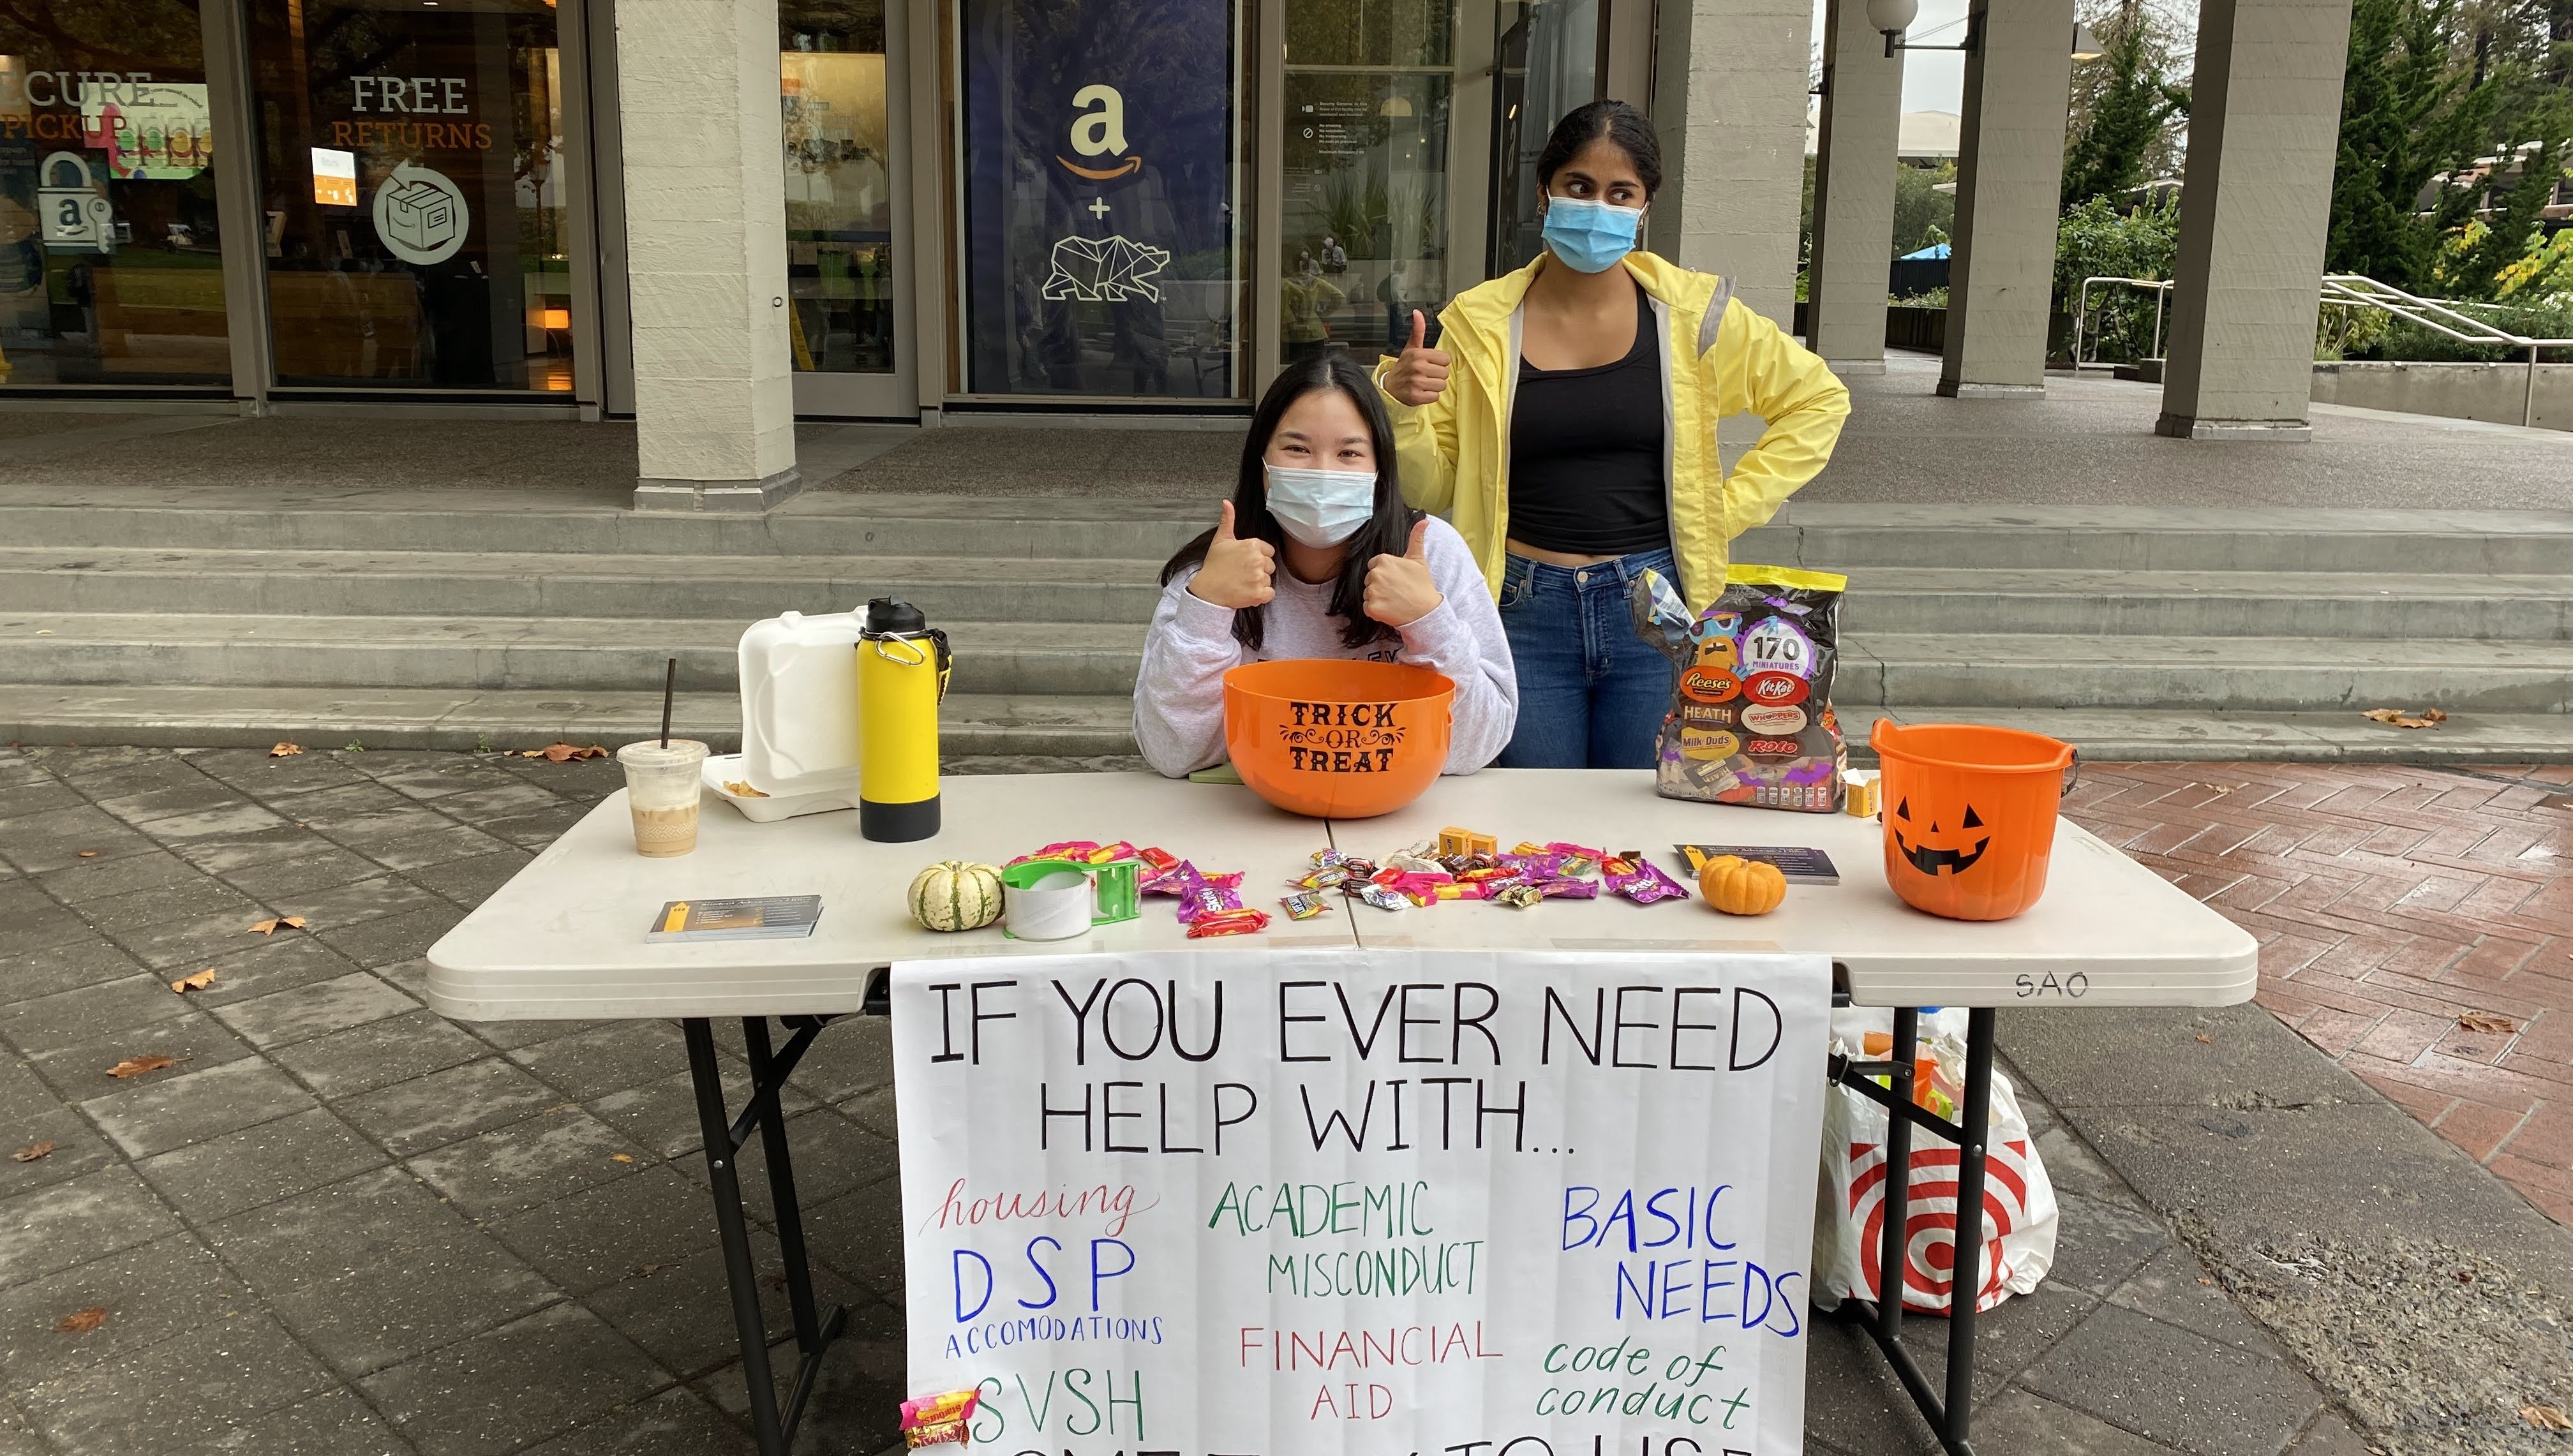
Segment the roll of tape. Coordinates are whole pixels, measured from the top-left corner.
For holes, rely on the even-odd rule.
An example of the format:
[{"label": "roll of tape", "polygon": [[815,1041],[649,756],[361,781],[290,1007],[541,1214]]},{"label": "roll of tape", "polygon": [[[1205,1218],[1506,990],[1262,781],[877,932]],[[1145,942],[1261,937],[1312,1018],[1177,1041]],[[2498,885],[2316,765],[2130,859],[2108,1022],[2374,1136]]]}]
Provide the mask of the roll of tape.
[{"label": "roll of tape", "polygon": [[1065,870],[1043,876],[1028,887],[1005,886],[1006,929],[1016,939],[1035,941],[1060,940],[1082,935],[1092,929],[1093,893],[1089,876],[1081,871]]}]

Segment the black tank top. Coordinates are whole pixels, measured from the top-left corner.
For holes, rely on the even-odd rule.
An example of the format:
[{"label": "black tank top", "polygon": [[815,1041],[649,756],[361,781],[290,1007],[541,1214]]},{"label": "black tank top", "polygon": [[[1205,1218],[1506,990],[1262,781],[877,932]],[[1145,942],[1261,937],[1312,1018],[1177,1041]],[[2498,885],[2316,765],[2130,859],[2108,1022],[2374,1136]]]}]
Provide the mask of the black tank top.
[{"label": "black tank top", "polygon": [[1669,545],[1662,363],[1649,299],[1638,284],[1636,338],[1625,358],[1597,367],[1553,370],[1539,368],[1522,360],[1511,413],[1507,535],[1532,547],[1575,554],[1620,555]]}]

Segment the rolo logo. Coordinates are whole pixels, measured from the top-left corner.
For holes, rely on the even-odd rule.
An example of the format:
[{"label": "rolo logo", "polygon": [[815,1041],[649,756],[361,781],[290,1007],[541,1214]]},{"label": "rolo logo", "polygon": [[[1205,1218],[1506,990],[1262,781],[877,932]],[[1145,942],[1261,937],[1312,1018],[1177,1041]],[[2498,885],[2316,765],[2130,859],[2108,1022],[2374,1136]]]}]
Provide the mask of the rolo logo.
[{"label": "rolo logo", "polygon": [[1072,98],[1076,113],[1068,137],[1073,151],[1084,158],[1123,157],[1123,163],[1104,169],[1085,167],[1059,156],[1057,162],[1074,175],[1093,181],[1106,181],[1136,172],[1143,165],[1141,156],[1126,156],[1128,145],[1124,130],[1124,102],[1118,89],[1099,83],[1082,87]]}]

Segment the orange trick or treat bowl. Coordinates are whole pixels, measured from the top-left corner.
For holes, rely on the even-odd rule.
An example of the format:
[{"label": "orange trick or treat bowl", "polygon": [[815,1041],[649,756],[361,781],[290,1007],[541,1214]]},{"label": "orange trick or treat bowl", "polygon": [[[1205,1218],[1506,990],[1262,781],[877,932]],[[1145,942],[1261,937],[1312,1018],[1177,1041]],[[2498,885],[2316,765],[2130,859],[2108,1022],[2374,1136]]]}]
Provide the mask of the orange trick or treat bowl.
[{"label": "orange trick or treat bowl", "polygon": [[1891,887],[1904,902],[1928,914],[1968,921],[2003,920],[2023,913],[2045,893],[2066,770],[2076,765],[2077,750],[2057,739],[2018,730],[1963,724],[1900,724],[1880,718],[1870,739],[1880,758],[1886,870]]},{"label": "orange trick or treat bowl", "polygon": [[1247,664],[1226,672],[1224,680],[1227,749],[1233,766],[1247,785],[1268,802],[1290,812],[1316,818],[1366,818],[1389,813],[1411,803],[1440,775],[1449,754],[1454,684],[1442,674],[1417,666],[1361,660],[1293,659]]}]

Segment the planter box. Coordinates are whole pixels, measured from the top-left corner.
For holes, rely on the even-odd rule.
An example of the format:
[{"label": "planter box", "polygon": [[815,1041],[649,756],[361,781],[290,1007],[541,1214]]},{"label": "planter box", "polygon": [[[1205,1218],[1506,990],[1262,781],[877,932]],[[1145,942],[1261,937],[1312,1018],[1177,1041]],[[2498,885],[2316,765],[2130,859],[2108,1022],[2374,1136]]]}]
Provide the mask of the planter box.
[{"label": "planter box", "polygon": [[[2311,398],[2321,402],[2515,425],[2521,424],[2529,386],[2528,365],[2522,364],[2378,362],[2316,363]],[[2535,426],[2573,431],[2573,364],[2539,364],[2535,388]]]}]

